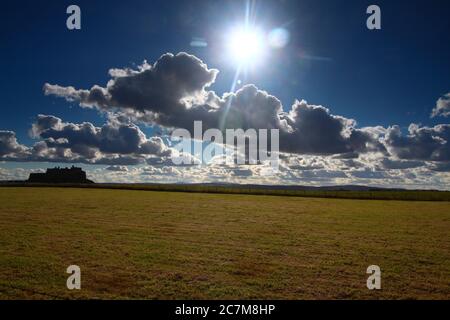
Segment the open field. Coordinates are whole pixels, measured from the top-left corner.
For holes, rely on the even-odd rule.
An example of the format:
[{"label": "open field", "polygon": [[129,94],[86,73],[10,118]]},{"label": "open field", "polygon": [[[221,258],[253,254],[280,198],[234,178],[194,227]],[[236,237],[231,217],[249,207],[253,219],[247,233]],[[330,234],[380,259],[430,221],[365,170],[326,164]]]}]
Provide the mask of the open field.
[{"label": "open field", "polygon": [[[356,298],[369,299],[391,298],[398,299],[450,299],[450,202],[438,202],[329,199],[292,197],[96,189],[56,188],[0,188],[0,299],[29,298],[36,299],[71,298],[230,299],[352,299]],[[66,290],[66,268],[73,264],[80,265],[82,274],[82,288],[79,292]],[[369,291],[366,287],[367,267],[374,264],[382,268],[382,291]]]}]

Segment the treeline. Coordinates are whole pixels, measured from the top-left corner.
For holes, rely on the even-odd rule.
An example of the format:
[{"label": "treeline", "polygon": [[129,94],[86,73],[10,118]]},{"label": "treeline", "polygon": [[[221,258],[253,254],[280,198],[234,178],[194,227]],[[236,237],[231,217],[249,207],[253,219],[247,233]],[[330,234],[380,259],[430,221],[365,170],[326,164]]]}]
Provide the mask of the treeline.
[{"label": "treeline", "polygon": [[278,196],[306,197],[329,198],[354,199],[379,200],[394,200],[417,201],[450,201],[450,191],[402,190],[383,190],[361,191],[329,190],[303,190],[272,188],[260,188],[241,186],[225,186],[203,185],[175,184],[56,184],[12,183],[0,184],[0,186],[31,187],[64,187],[87,188],[130,190],[155,191],[172,192],[211,193],[226,194],[240,194],[255,195]]}]

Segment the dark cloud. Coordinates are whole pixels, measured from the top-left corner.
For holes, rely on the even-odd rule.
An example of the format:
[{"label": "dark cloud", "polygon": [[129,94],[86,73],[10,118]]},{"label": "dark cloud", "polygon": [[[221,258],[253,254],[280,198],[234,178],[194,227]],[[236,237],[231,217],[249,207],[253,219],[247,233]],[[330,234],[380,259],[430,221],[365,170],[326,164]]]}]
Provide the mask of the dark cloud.
[{"label": "dark cloud", "polygon": [[381,165],[381,169],[389,169],[387,170],[394,169],[405,169],[416,168],[420,167],[425,166],[425,162],[423,161],[411,160],[395,160],[387,158],[384,158],[380,161]]},{"label": "dark cloud", "polygon": [[296,102],[289,113],[283,112],[282,104],[278,99],[252,85],[245,86],[235,93],[228,93],[221,97],[217,96],[215,92],[206,90],[215,80],[218,71],[207,67],[200,59],[185,53],[165,54],[153,65],[145,63],[136,70],[126,69],[116,69],[110,70],[111,79],[105,89],[95,85],[91,90],[77,90],[72,87],[63,87],[47,84],[43,88],[46,94],[63,97],[70,101],[77,100],[81,106],[96,107],[105,111],[120,109],[121,115],[126,115],[136,120],[171,128],[183,128],[193,132],[194,120],[202,120],[203,130],[211,128],[230,129],[280,129],[280,151],[309,154],[358,154],[364,152],[385,152],[384,147],[378,140],[378,134],[369,128],[357,129],[354,120],[330,114],[329,110],[320,106],[309,105],[304,101]]},{"label": "dark cloud", "polygon": [[[56,85],[44,84],[44,93],[63,97],[70,101],[78,101],[83,107],[96,107],[103,109],[118,107],[132,109],[143,112],[148,111],[168,116],[172,113],[186,112],[186,106],[191,102],[204,100],[204,89],[215,81],[218,70],[210,69],[199,59],[194,56],[183,53],[175,55],[169,53],[162,56],[152,66],[145,62],[138,70],[124,69],[111,69],[110,74],[112,78],[105,89],[97,85],[88,90],[77,90],[72,87],[63,87]],[[189,98],[193,101],[182,100]]]},{"label": "dark cloud", "polygon": [[326,167],[322,164],[318,164],[316,165],[295,165],[289,166],[290,170],[297,170],[301,171],[314,170],[318,170],[323,169]]},{"label": "dark cloud", "polygon": [[[143,164],[145,160],[143,158],[135,156],[112,155],[101,155],[99,158],[92,161],[87,161],[84,159],[80,158],[78,162],[82,163],[101,165],[118,165],[131,166],[136,165]],[[73,160],[71,161],[70,160],[67,162],[74,162]]]},{"label": "dark cloud", "polygon": [[385,143],[389,151],[399,159],[414,160],[437,161],[450,161],[450,124],[445,124],[437,125],[433,127],[421,127],[415,124],[411,124],[408,129],[409,135],[403,135],[399,126],[393,126],[388,129],[385,138]]},{"label": "dark cloud", "polygon": [[340,161],[342,165],[341,169],[344,170],[349,170],[357,168],[361,168],[365,166],[365,164],[360,161],[358,161],[354,159],[344,159]]},{"label": "dark cloud", "polygon": [[434,163],[432,167],[430,168],[432,171],[441,172],[450,172],[450,162],[442,162],[438,163]]},{"label": "dark cloud", "polygon": [[[105,87],[94,85],[90,90],[80,90],[73,87],[44,84],[44,94],[61,97],[79,103],[82,107],[95,108],[105,113],[108,117],[107,123],[99,127],[87,122],[78,124],[66,122],[54,116],[39,115],[30,132],[33,137],[40,140],[31,147],[20,145],[12,131],[0,131],[0,160],[25,161],[75,162],[108,165],[107,171],[125,172],[126,165],[144,164],[172,169],[177,174],[198,167],[192,166],[175,171],[170,157],[173,151],[158,137],[147,137],[135,123],[154,124],[167,129],[184,128],[193,133],[194,120],[202,121],[203,129],[280,129],[280,158],[282,162],[291,155],[300,158],[317,158],[317,161],[301,160],[287,166],[286,174],[301,179],[320,182],[335,179],[388,179],[391,172],[395,176],[412,174],[410,169],[425,168],[424,172],[448,172],[450,160],[449,142],[450,136],[450,125],[446,124],[430,127],[410,126],[408,134],[403,134],[398,126],[358,128],[356,120],[333,114],[326,107],[309,104],[305,101],[297,101],[285,112],[280,100],[253,85],[247,85],[234,92],[219,96],[208,88],[215,82],[219,70],[211,69],[199,59],[186,53],[162,55],[152,66],[146,62],[136,69],[110,69],[111,78]],[[229,176],[253,178],[255,170],[208,166],[212,170],[225,171]],[[449,94],[439,99],[433,115],[447,115]],[[404,170],[404,174],[397,171],[386,170]]]},{"label": "dark cloud", "polygon": [[111,165],[133,165],[144,163],[148,157],[156,157],[163,159],[171,156],[172,150],[166,146],[163,140],[159,137],[154,136],[149,138],[134,124],[123,124],[116,122],[109,122],[100,127],[96,127],[92,123],[86,122],[79,124],[64,122],[59,118],[49,115],[39,115],[29,131],[33,137],[41,140],[37,142],[31,147],[22,146],[18,143],[14,132],[6,131],[0,131],[0,159],[7,161],[21,161],[26,162],[35,161],[58,162],[70,162]]},{"label": "dark cloud", "polygon": [[366,169],[364,170],[351,172],[351,175],[354,177],[362,179],[385,179],[389,177],[385,172],[381,171],[374,171]]},{"label": "dark cloud", "polygon": [[370,152],[385,152],[384,146],[380,143],[377,131],[372,128],[356,129],[356,121],[340,116],[332,115],[327,108],[320,106],[309,105],[304,101],[297,101],[293,106],[289,114],[285,118],[289,126],[289,131],[283,131],[280,135],[280,150],[296,153],[326,155],[341,154],[345,157],[349,156],[354,157],[359,153]]},{"label": "dark cloud", "polygon": [[330,179],[334,179],[338,178],[342,179],[347,177],[346,173],[342,171],[330,170],[309,170],[305,171],[301,171],[301,175],[300,175],[302,179],[307,179],[313,181],[326,181]]},{"label": "dark cloud", "polygon": [[69,149],[73,152],[87,158],[91,158],[95,157],[97,151],[102,153],[128,155],[129,154],[152,154],[164,156],[170,155],[170,151],[159,137],[151,137],[149,140],[137,125],[131,124],[108,123],[100,127],[96,127],[92,124],[87,122],[81,124],[65,123],[60,119],[53,116],[39,115],[35,124],[33,124],[32,129],[34,136],[44,139],[48,147]]}]

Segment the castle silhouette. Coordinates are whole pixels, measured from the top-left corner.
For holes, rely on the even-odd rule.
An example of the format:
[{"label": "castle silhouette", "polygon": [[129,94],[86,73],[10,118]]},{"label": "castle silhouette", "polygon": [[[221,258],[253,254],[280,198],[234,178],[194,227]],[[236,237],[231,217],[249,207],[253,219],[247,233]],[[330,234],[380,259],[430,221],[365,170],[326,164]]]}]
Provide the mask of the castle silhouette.
[{"label": "castle silhouette", "polygon": [[95,183],[87,178],[85,173],[82,169],[74,166],[70,168],[62,168],[58,167],[52,168],[47,169],[45,173],[30,173],[29,177],[28,182],[35,183]]}]

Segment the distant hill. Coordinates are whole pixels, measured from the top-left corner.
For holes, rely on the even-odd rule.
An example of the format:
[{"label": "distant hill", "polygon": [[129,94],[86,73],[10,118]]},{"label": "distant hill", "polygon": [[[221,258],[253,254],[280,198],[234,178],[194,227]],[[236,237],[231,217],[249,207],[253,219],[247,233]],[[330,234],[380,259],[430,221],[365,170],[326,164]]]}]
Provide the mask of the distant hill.
[{"label": "distant hill", "polygon": [[204,184],[186,184],[184,185],[202,186],[221,187],[249,189],[273,190],[312,191],[398,191],[407,190],[400,188],[385,188],[369,186],[361,185],[345,185],[323,186],[316,186],[294,185],[268,185],[246,184],[238,184],[210,183]]},{"label": "distant hill", "polygon": [[222,194],[257,195],[276,196],[305,197],[328,198],[355,199],[380,200],[430,201],[450,201],[450,191],[428,190],[413,190],[380,188],[367,186],[353,185],[313,187],[307,186],[284,186],[262,185],[222,184],[193,184],[135,183],[91,183],[88,179],[74,182],[67,182],[67,180],[49,181],[44,182],[32,183],[26,181],[18,182],[0,182],[0,187],[51,187],[56,186],[60,187],[77,188],[109,189],[124,190],[158,191],[163,192],[213,193]]},{"label": "distant hill", "polygon": [[[237,190],[242,189],[262,190],[311,191],[365,191],[369,192],[382,191],[439,191],[437,190],[424,190],[414,189],[392,188],[386,188],[362,185],[343,185],[321,186],[289,185],[269,185],[247,184],[221,183],[177,183],[173,184],[155,183],[96,183],[97,187],[114,185],[120,187],[130,186],[131,188],[139,186],[147,186],[151,187],[162,186],[177,186],[185,189],[190,187],[199,188],[203,187],[208,188],[228,188]],[[29,174],[34,177],[30,180],[6,180],[0,181],[0,184],[22,184],[26,182],[41,183],[49,183],[47,182],[37,182],[35,179],[35,174]],[[79,182],[65,181],[60,183],[95,183],[87,178],[82,178],[77,181],[87,181],[85,182]],[[41,176],[37,176],[39,180]]]}]

